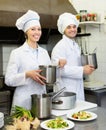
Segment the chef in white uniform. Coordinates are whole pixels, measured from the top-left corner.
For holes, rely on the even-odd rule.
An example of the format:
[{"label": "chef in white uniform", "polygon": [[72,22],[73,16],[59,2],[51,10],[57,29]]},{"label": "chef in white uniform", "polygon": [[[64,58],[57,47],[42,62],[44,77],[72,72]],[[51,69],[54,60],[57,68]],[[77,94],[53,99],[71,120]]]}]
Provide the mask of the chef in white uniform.
[{"label": "chef in white uniform", "polygon": [[31,95],[34,94],[39,94],[46,93],[45,83],[42,81],[46,80],[46,78],[40,75],[41,70],[39,70],[39,65],[47,65],[51,64],[51,62],[47,51],[39,46],[37,43],[38,42],[40,38],[42,33],[41,28],[40,21],[40,17],[37,12],[30,10],[27,11],[27,12],[16,21],[16,26],[19,30],[23,30],[24,31],[26,36],[26,40],[24,44],[18,48],[12,51],[10,57],[8,64],[6,73],[5,78],[5,82],[7,85],[12,87],[16,87],[13,98],[12,108],[13,107],[16,105],[23,107],[27,109],[31,109]]},{"label": "chef in white uniform", "polygon": [[77,33],[77,28],[79,24],[78,20],[76,18],[73,14],[67,12],[60,15],[57,22],[58,30],[62,35],[62,38],[56,45],[53,49],[52,54],[52,60],[53,64],[58,65],[63,68],[60,69],[61,79],[60,81],[59,79],[59,84],[60,84],[58,89],[60,89],[60,87],[66,87],[66,91],[71,92],[75,92],[78,100],[84,100],[84,96],[83,79],[83,74],[90,74],[94,71],[94,67],[91,65],[81,66],[81,59],[80,55],[81,53],[80,49],[78,45],[75,41],[74,39]]}]

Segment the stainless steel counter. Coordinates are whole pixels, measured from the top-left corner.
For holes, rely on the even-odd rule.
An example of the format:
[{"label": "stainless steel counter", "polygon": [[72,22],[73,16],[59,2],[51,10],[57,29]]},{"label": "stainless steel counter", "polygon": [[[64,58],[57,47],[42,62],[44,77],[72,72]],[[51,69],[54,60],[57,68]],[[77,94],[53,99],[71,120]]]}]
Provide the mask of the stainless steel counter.
[{"label": "stainless steel counter", "polygon": [[[74,121],[75,125],[76,126],[72,129],[70,130],[106,130],[106,109],[101,107],[95,107],[97,108],[89,109],[87,110],[95,113],[98,115],[97,119],[96,119],[92,121],[82,122]],[[39,128],[39,130],[44,130],[41,128]]]},{"label": "stainless steel counter", "polygon": [[106,109],[101,107],[96,107],[98,108],[89,109],[89,111],[96,113],[98,116],[96,120],[85,122],[75,122],[75,126],[73,130],[106,130]]},{"label": "stainless steel counter", "polygon": [[[90,109],[87,110],[95,113],[98,115],[97,119],[96,119],[92,121],[82,122],[74,121],[75,125],[76,126],[72,129],[70,130],[106,130],[106,109],[101,107],[98,107]],[[41,128],[37,129],[40,130],[44,130]],[[3,128],[0,130],[5,130]]]}]

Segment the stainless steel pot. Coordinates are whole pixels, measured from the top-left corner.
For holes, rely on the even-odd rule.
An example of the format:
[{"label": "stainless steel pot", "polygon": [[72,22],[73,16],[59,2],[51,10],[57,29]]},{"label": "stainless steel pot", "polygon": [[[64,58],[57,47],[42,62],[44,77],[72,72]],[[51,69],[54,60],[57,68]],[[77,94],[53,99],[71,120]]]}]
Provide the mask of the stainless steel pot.
[{"label": "stainless steel pot", "polygon": [[[59,109],[63,110],[68,109],[73,109],[75,107],[76,101],[76,93],[70,92],[64,92],[62,93],[57,97],[52,100],[52,108],[55,109]],[[54,93],[50,93],[50,95],[56,94]]]},{"label": "stainless steel pot", "polygon": [[52,95],[47,94],[43,94],[39,95],[35,94],[31,95],[32,101],[32,105],[31,112],[34,117],[38,117],[39,119],[50,118],[51,114],[52,104],[52,100],[54,99],[64,91],[65,87],[63,88],[51,96]]},{"label": "stainless steel pot", "polygon": [[56,71],[57,67],[55,66],[50,65],[48,66],[41,65],[38,67],[42,70],[40,74],[45,77],[46,77],[46,84],[54,84],[56,81]]},{"label": "stainless steel pot", "polygon": [[86,65],[93,65],[95,68],[96,70],[98,67],[97,60],[96,53],[91,53],[93,54],[82,54],[81,57],[81,61],[83,66]]},{"label": "stainless steel pot", "polygon": [[32,101],[32,105],[31,112],[34,117],[38,117],[39,119],[48,118],[49,118],[51,114],[51,108],[52,108],[51,104],[52,106],[51,101],[51,97],[49,95],[45,94],[40,95],[34,94],[35,95],[31,95]]}]

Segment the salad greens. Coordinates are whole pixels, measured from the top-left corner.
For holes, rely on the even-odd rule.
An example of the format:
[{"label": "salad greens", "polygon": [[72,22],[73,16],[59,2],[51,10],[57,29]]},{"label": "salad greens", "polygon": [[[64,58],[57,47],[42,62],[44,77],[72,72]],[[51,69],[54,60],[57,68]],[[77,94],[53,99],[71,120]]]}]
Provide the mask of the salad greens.
[{"label": "salad greens", "polygon": [[51,120],[47,122],[46,126],[53,129],[60,128],[65,128],[69,126],[65,120],[64,122],[64,119],[60,117],[56,117],[58,118]]}]

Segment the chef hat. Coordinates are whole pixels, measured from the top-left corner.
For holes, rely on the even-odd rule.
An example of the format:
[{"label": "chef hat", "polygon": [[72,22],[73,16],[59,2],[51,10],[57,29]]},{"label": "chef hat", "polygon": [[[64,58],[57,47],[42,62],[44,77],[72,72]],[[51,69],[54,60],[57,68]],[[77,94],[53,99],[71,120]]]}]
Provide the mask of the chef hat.
[{"label": "chef hat", "polygon": [[68,25],[73,24],[77,26],[78,28],[79,22],[76,17],[76,16],[70,13],[64,12],[66,13],[61,14],[59,17],[57,22],[58,30],[61,34],[64,34],[64,31]]},{"label": "chef hat", "polygon": [[16,27],[20,30],[23,30],[25,32],[30,28],[34,26],[41,26],[40,23],[39,19],[40,21],[40,17],[37,12],[30,10],[28,10],[25,14],[18,19],[17,19],[16,23]]}]

